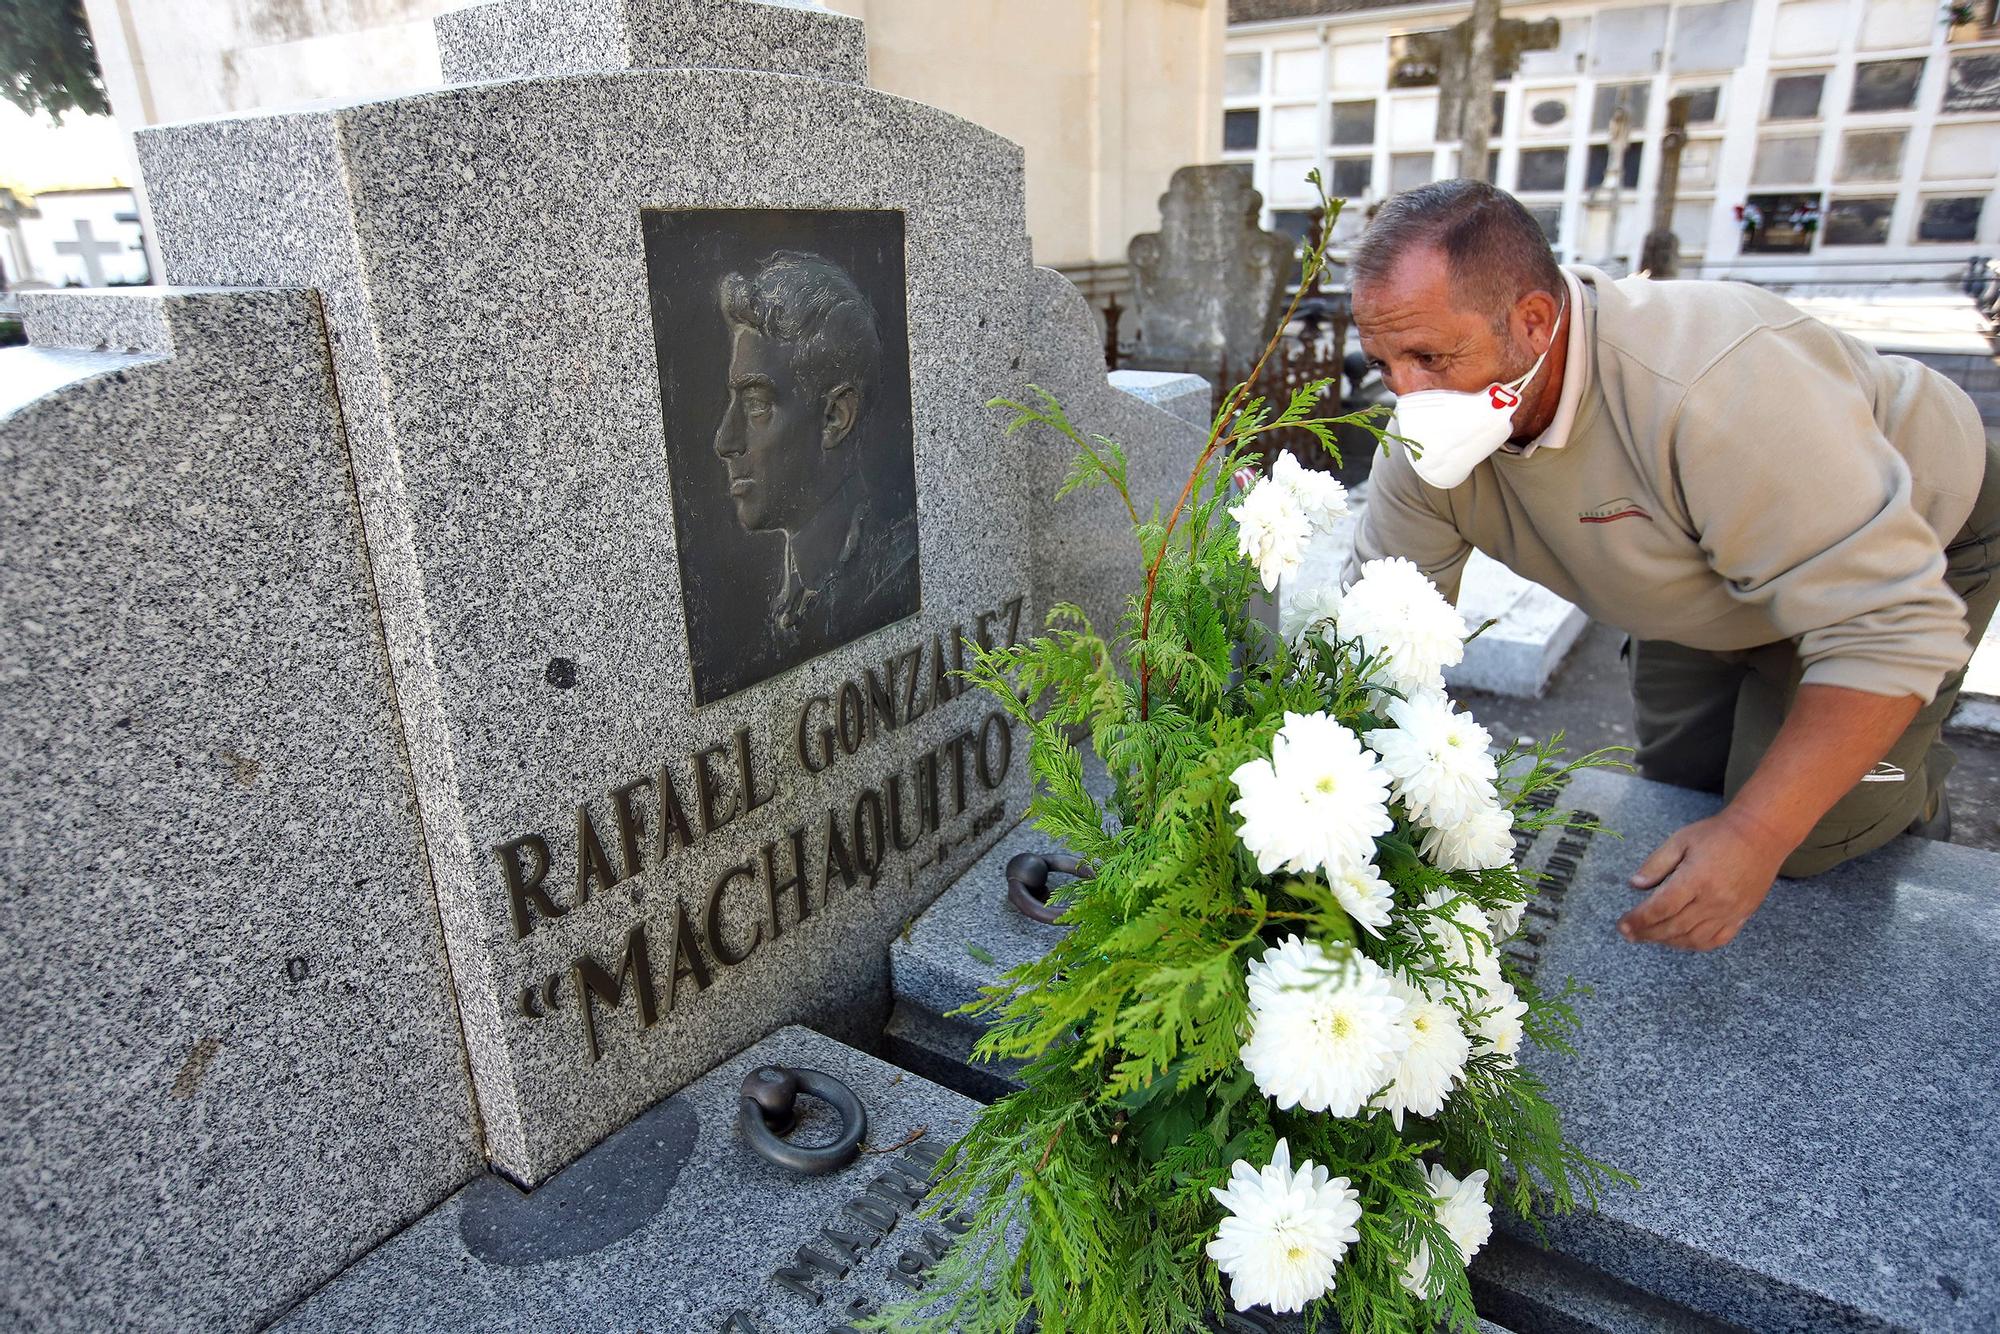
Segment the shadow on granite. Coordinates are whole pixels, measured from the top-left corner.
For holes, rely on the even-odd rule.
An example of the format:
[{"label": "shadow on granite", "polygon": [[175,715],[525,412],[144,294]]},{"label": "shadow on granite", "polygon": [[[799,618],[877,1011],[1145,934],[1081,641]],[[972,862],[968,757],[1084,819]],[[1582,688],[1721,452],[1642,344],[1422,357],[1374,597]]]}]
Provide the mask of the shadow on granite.
[{"label": "shadow on granite", "polygon": [[[829,1329],[912,1294],[952,1240],[933,1221],[913,1217],[937,1157],[972,1122],[974,1103],[805,1028],[782,1029],[650,1110],[528,1194],[493,1174],[481,1177],[341,1273],[281,1322],[285,1330],[543,1331],[565,1329],[792,1331]],[[846,1082],[868,1113],[867,1134],[853,1163],[827,1175],[803,1176],[753,1153],[736,1124],[744,1074],[765,1063],[815,1068]],[[835,1138],[839,1120],[822,1101],[802,1097],[791,1142],[812,1146]]]}]

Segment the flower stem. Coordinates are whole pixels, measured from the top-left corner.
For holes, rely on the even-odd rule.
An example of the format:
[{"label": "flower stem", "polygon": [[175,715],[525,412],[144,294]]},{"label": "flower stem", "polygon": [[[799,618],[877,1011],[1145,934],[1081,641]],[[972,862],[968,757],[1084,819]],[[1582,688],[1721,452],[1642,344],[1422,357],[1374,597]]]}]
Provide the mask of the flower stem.
[{"label": "flower stem", "polygon": [[1308,250],[1302,265],[1301,280],[1285,312],[1246,379],[1231,388],[1211,427],[1211,434],[1173,508],[1160,537],[1159,549],[1148,566],[1139,637],[1139,719],[1145,722],[1149,716],[1151,665],[1145,648],[1149,637],[1156,585],[1172,533],[1204,471],[1220,444],[1236,442],[1240,434],[1224,429],[1247,396],[1274,350],[1281,344],[1285,330],[1324,264],[1324,256],[1336,210],[1330,203],[1314,171],[1311,181],[1319,189],[1325,223],[1317,246]]}]

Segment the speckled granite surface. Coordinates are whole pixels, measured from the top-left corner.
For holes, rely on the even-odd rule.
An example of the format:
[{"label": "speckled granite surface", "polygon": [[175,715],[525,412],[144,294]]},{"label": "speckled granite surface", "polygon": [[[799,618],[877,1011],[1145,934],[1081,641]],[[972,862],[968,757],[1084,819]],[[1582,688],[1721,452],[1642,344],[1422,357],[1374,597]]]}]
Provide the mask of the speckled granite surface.
[{"label": "speckled granite surface", "polygon": [[[1025,764],[1003,754],[1000,723],[984,731],[994,784],[975,782],[969,755],[992,711],[973,697],[946,700],[817,773],[797,760],[801,707],[981,631],[1031,633],[1046,595],[1104,577],[1091,505],[1050,506],[1064,460],[1043,441],[1006,441],[986,400],[1039,375],[1127,435],[1149,495],[1180,483],[1191,426],[1106,386],[1087,309],[1060,276],[1029,267],[1019,148],[969,123],[850,82],[738,69],[632,69],[463,87],[379,103],[149,130],[139,141],[167,271],[178,281],[311,286],[321,292],[489,1153],[519,1179],[539,1180],[654,1101],[777,1026],[797,1021],[865,1042],[887,1018],[889,938],[978,855],[1025,800]],[[903,214],[922,601],[919,615],[706,707],[694,704],[640,216],[642,209],[892,209]],[[617,859],[616,792],[657,800],[664,765],[691,806],[696,756],[715,746],[721,811],[739,799],[733,740],[740,734],[762,805],[657,858],[579,902],[575,870],[580,806]],[[826,823],[859,818],[864,794],[900,780],[906,812],[930,762],[948,769],[956,742],[969,789],[961,806],[950,778],[939,829],[886,856],[865,888],[826,893]],[[584,965],[613,992],[638,926],[659,986],[656,1020],[606,1005],[591,1059]],[[521,937],[497,850],[532,833],[550,844],[552,904]],[[683,966],[709,936],[705,903],[743,865],[718,915],[719,936],[742,943],[764,924],[755,956],[701,980]],[[791,831],[803,833],[810,888],[803,921],[787,889]]]},{"label": "speckled granite surface", "polygon": [[452,83],[632,68],[754,69],[856,83],[867,82],[866,40],[862,21],[845,15],[778,0],[502,0],[443,12],[434,19],[443,76]]},{"label": "speckled granite surface", "polygon": [[0,808],[7,813],[0,868],[9,899],[0,963],[10,1002],[0,1059],[0,1325],[10,1329],[250,1329],[469,1179],[480,1166],[468,1080],[367,566],[317,303],[308,293],[148,291],[39,293],[26,304],[34,336],[81,347],[150,347],[144,355],[23,348],[0,358]]},{"label": "speckled granite surface", "polygon": [[[1206,399],[1189,392],[1200,377],[1176,376],[1177,384],[1120,382],[1104,374],[1101,342],[1090,307],[1079,290],[1053,269],[1036,269],[1025,290],[1029,333],[1022,377],[1055,396],[1078,431],[1118,441],[1128,457],[1128,483],[1138,514],[1170,513],[1209,435]],[[1144,569],[1123,503],[1110,487],[1076,491],[1045,509],[1029,532],[1036,573],[1033,604],[1040,609],[1064,602],[1079,606],[1106,640],[1115,635],[1129,597],[1143,589]],[[1037,427],[1022,433],[1029,446],[1029,492],[1039,499],[1052,497],[1065,478],[1077,447],[1054,432]]]},{"label": "speckled granite surface", "polygon": [[1624,838],[1590,841],[1536,966],[1545,987],[1572,975],[1595,993],[1576,1002],[1583,1029],[1574,1058],[1538,1053],[1532,1064],[1548,1081],[1568,1134],[1586,1150],[1637,1175],[1644,1189],[1612,1193],[1600,1214],[1577,1214],[1549,1225],[1556,1250],[1636,1288],[1760,1331],[1888,1330],[1979,1331],[2000,1327],[2000,1138],[1993,1133],[1993,1093],[2000,1043],[1993,1016],[2000,997],[2000,855],[1908,837],[1812,881],[1783,881],[1732,945],[1708,955],[1626,944],[1614,921],[1638,898],[1624,880],[1674,828],[1715,811],[1715,798],[1596,770],[1569,787],[1563,805],[1592,812]]},{"label": "speckled granite surface", "polygon": [[[496,1177],[483,1177],[359,1261],[279,1324],[287,1331],[425,1330],[452,1331],[642,1330],[694,1334],[725,1330],[822,1331],[852,1318],[854,1301],[888,1304],[912,1294],[888,1275],[928,1267],[924,1238],[949,1237],[932,1221],[911,1217],[912,1177],[927,1170],[915,1145],[945,1147],[970,1125],[977,1104],[803,1028],[785,1028],[656,1106],[528,1196]],[[811,1067],[839,1078],[857,1094],[869,1117],[863,1152],[852,1165],[826,1176],[805,1176],[767,1162],[746,1146],[737,1127],[739,1087],[746,1072],[764,1063]],[[838,1119],[817,1099],[803,1098],[794,1141],[814,1145],[834,1138]],[[834,1267],[799,1266],[801,1247],[811,1247]],[[774,1277],[790,1266],[817,1301]],[[827,1227],[848,1235],[845,1242],[825,1236]],[[739,1312],[754,1323],[728,1323]]]}]

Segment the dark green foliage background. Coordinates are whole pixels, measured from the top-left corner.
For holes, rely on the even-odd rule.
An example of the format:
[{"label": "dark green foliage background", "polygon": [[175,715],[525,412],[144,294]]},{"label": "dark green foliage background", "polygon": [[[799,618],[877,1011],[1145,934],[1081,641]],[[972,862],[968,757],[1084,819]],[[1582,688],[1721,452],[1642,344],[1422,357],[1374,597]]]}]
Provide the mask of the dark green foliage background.
[{"label": "dark green foliage background", "polygon": [[88,115],[110,114],[101,80],[100,71],[82,0],[0,0],[0,92],[30,116],[45,110],[58,121],[72,111]]}]

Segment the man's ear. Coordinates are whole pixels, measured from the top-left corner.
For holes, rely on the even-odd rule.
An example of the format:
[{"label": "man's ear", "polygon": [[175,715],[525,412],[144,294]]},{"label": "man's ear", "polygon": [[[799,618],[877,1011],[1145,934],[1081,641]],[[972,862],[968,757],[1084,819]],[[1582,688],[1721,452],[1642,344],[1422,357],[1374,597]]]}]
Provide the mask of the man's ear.
[{"label": "man's ear", "polygon": [[857,387],[850,383],[841,383],[829,390],[826,396],[822,432],[822,448],[830,451],[839,446],[852,431],[859,414],[860,398]]},{"label": "man's ear", "polygon": [[1516,302],[1513,313],[1516,331],[1538,356],[1547,349],[1556,332],[1556,322],[1561,306],[1559,298],[1538,290],[1525,295]]}]

